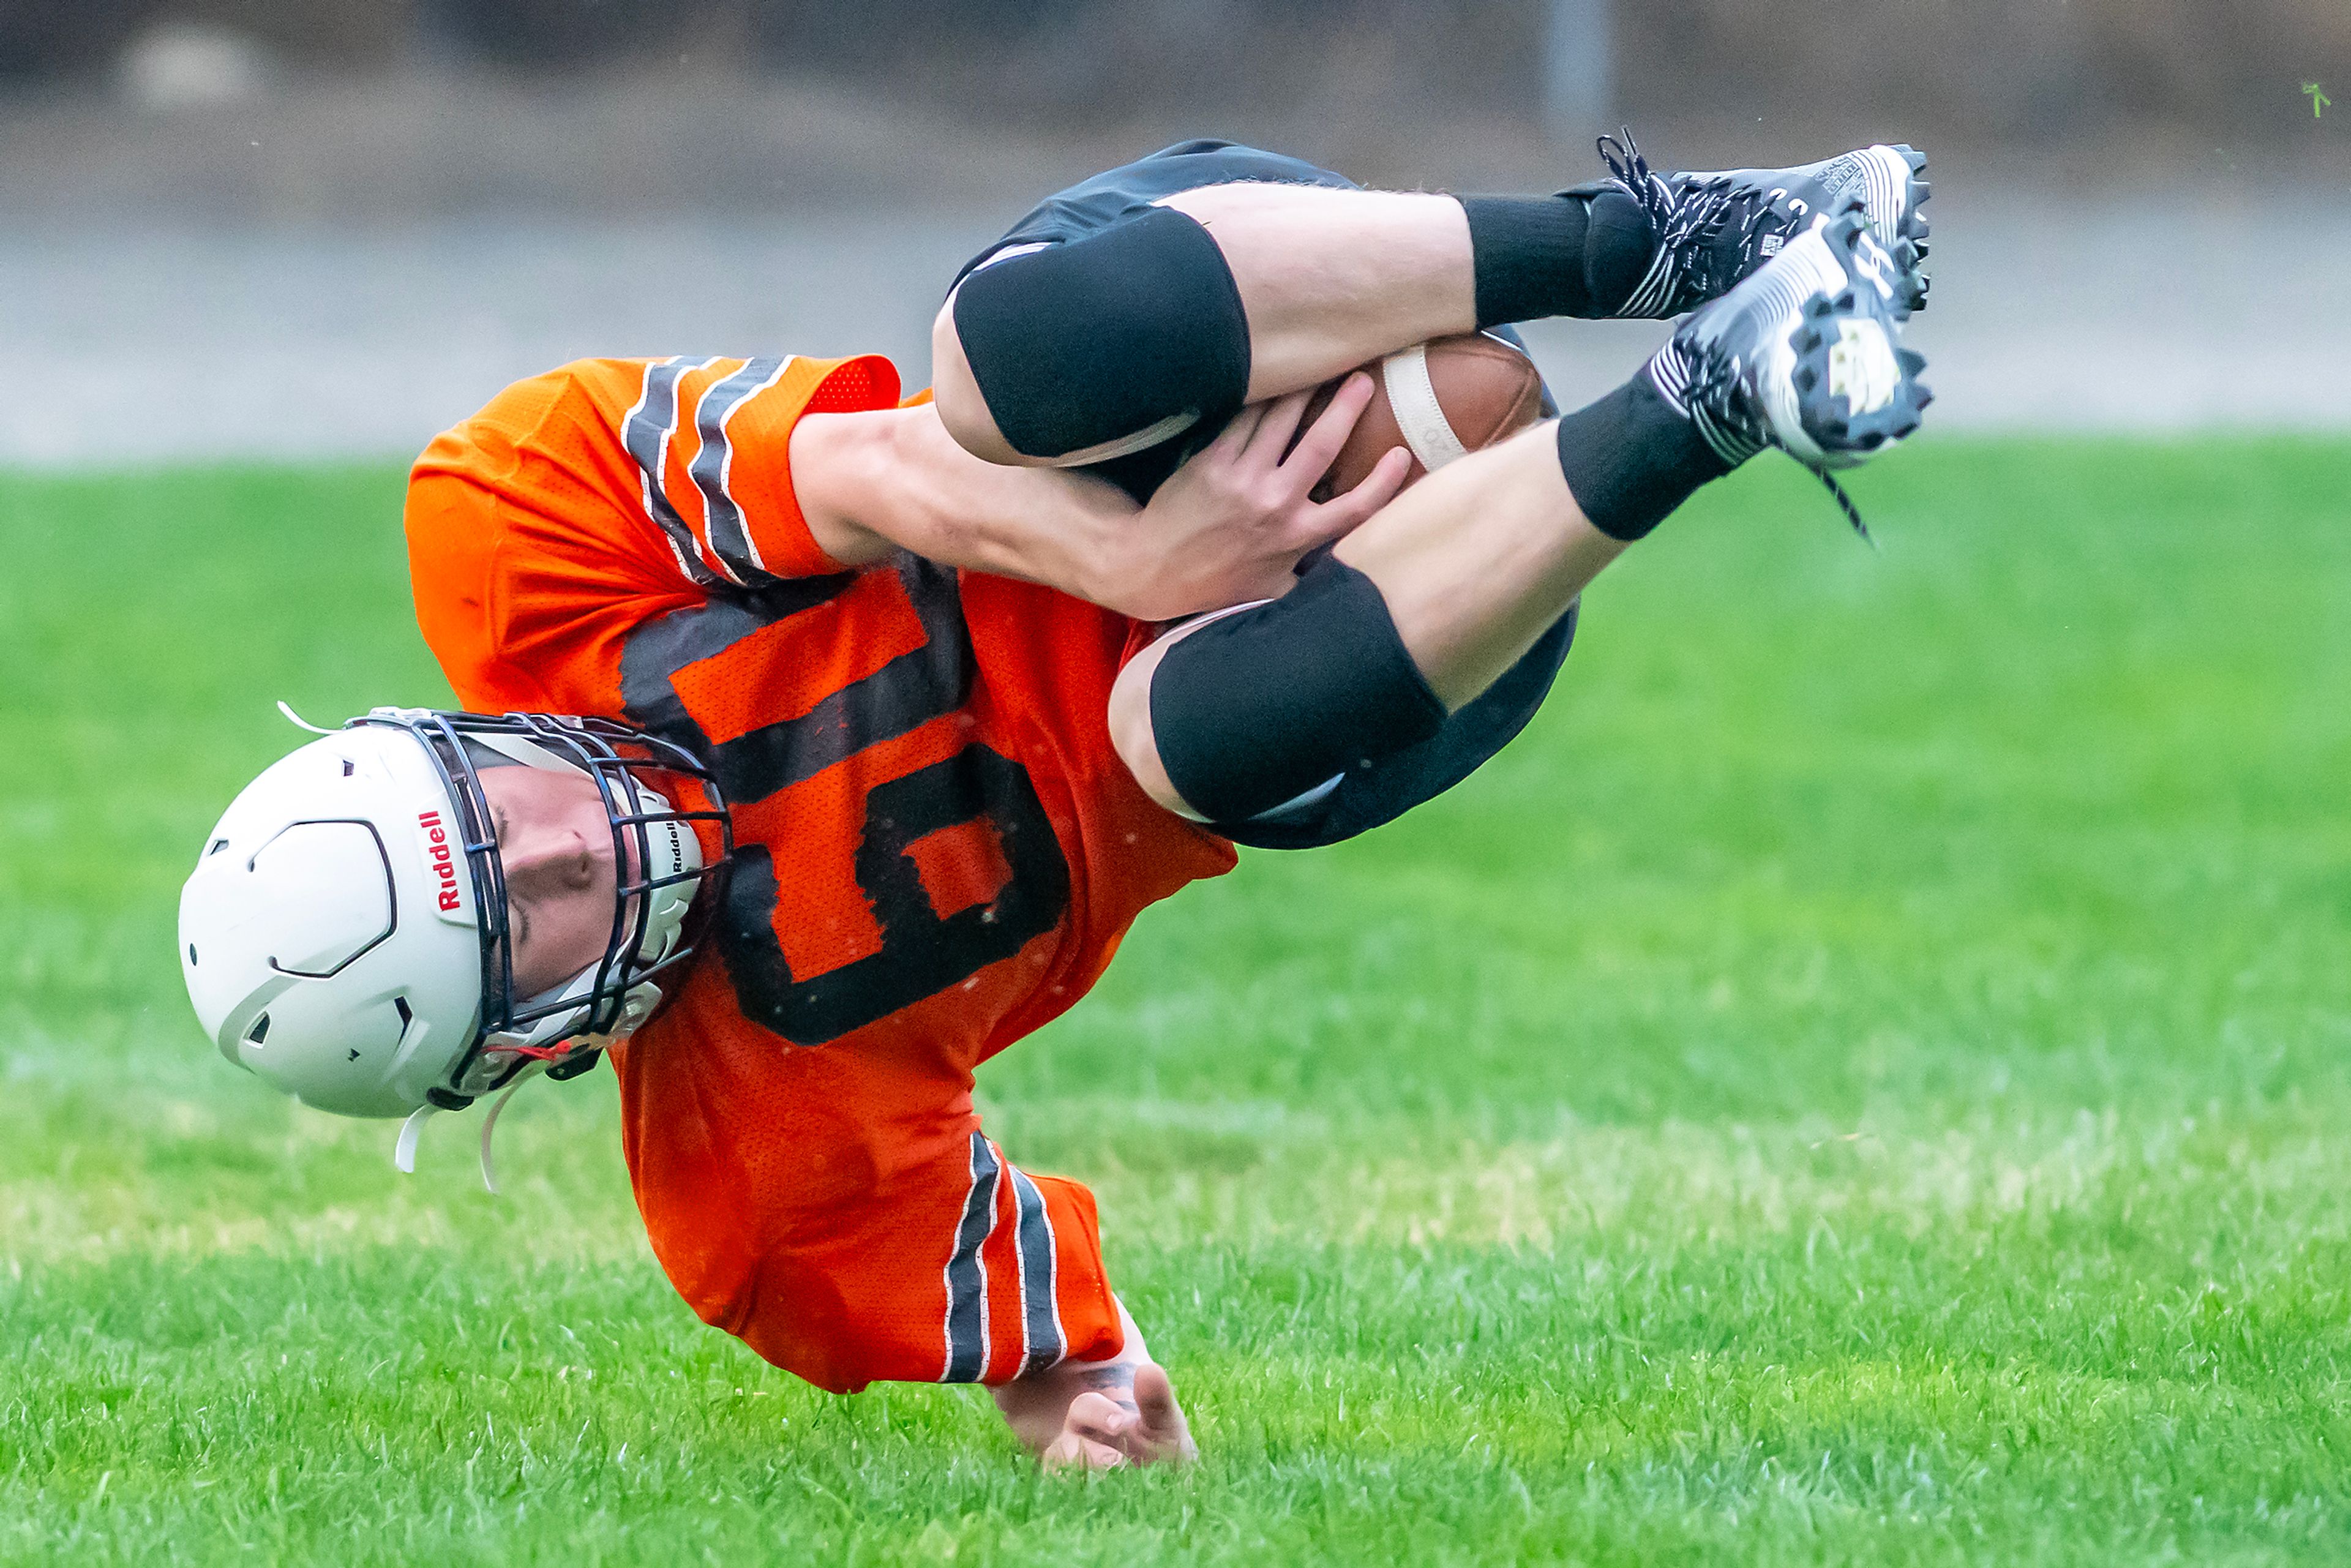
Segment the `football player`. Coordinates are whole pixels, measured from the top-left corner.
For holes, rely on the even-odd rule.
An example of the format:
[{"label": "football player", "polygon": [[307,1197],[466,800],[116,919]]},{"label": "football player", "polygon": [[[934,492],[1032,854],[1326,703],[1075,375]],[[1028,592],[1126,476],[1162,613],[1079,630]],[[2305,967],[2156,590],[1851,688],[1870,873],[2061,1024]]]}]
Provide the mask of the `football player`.
[{"label": "football player", "polygon": [[[696,1312],[807,1380],[846,1392],[878,1379],[986,1383],[1018,1437],[1050,1463],[1139,1463],[1193,1451],[1173,1389],[1107,1280],[1091,1194],[1010,1163],[973,1111],[973,1069],[1083,996],[1143,906],[1235,863],[1235,842],[1296,848],[1351,837],[1451,787],[1525,724],[1566,654],[1582,588],[1698,486],[1771,445],[1827,476],[1912,429],[1927,399],[1897,324],[1921,294],[1916,155],[1879,147],[1804,169],[1663,177],[1614,146],[1614,180],[1552,197],[1475,198],[1357,191],[1321,170],[1225,143],[1190,143],[1064,192],[967,267],[939,321],[939,403],[905,398],[885,361],[753,357],[583,361],[515,386],[432,444],[412,476],[406,519],[419,622],[467,713],[380,708],[283,758],[238,797],[204,848],[182,900],[182,966],[200,1018],[226,1056],[325,1110],[406,1117],[397,1157],[405,1169],[426,1118],[497,1093],[481,1139],[517,1085],[613,1061],[634,1194],[661,1265]],[[1694,311],[1619,392],[1447,465],[1403,492],[1400,453],[1334,500],[1311,493],[1373,391],[1356,375],[1301,434],[1306,388],[1428,337],[1539,315]]]}]

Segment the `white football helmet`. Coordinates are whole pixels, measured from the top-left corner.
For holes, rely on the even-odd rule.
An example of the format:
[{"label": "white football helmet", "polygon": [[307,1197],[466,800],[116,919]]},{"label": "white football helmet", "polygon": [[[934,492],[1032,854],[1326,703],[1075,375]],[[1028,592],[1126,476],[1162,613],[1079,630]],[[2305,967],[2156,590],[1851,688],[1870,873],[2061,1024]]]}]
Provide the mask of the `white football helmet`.
[{"label": "white football helmet", "polygon": [[[693,823],[709,820],[731,852],[725,804],[708,770],[680,747],[609,720],[380,708],[281,758],[238,795],[210,836],[182,895],[179,937],[183,975],[198,1018],[225,1057],[318,1108],[353,1116],[407,1116],[396,1158],[408,1170],[423,1119],[546,1071],[567,1078],[591,1066],[597,1051],[639,1026],[661,999],[657,977],[691,956],[683,926],[696,893],[725,863],[706,867]],[[601,961],[539,997],[515,997],[504,881],[492,820],[469,749],[477,746],[513,764],[574,770],[597,782],[614,839],[615,864],[636,870],[617,879],[612,932]],[[682,810],[643,776],[651,774],[674,789],[691,779],[709,807]],[[492,1186],[488,1136],[503,1097],[483,1127],[483,1173]]]}]

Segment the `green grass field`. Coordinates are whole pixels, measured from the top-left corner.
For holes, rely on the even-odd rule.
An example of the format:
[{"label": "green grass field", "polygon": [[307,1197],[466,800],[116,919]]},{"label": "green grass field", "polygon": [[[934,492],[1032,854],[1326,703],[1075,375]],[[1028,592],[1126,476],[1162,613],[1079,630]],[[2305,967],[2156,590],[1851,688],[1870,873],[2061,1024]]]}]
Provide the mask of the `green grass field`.
[{"label": "green grass field", "polygon": [[1207,1458],[1188,1473],[1040,1478],[975,1392],[893,1386],[845,1400],[812,1392],[693,1320],[653,1266],[626,1194],[609,1073],[517,1100],[500,1151],[507,1199],[478,1190],[466,1124],[436,1128],[413,1180],[391,1170],[392,1127],[301,1113],[214,1057],[189,1016],[172,953],[176,891],[206,826],[251,772],[299,739],[269,707],[281,695],[322,721],[378,701],[445,698],[408,614],[393,469],[0,480],[0,1559],[33,1561],[603,1562],[2318,1562],[2351,1559],[2351,444],[1929,444],[1858,480],[1884,550],[1856,546],[1815,486],[1783,462],[1721,485],[1598,588],[1560,695],[1517,747],[1418,818],[1330,853],[1264,856],[1148,914],[1095,997],[983,1075],[995,1131],[1017,1158],[1096,1186],[1113,1272],[1187,1398]]}]

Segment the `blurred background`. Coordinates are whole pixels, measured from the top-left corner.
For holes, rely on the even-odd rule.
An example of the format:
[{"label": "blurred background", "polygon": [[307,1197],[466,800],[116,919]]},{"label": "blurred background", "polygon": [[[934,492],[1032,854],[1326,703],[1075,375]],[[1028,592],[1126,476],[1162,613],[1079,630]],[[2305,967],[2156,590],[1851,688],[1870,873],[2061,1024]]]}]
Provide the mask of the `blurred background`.
[{"label": "blurred background", "polygon": [[[875,0],[0,0],[0,371],[33,392],[0,427],[0,463],[78,465],[183,459],[405,455],[513,379],[583,353],[886,351],[914,387],[927,380],[926,324],[953,267],[1046,190],[1187,135],[1223,134],[1299,153],[1371,183],[1468,190],[1555,188],[1596,175],[1592,137],[1625,122],[1661,168],[1797,162],[1875,139],[1916,141],[1933,157],[1936,294],[1913,339],[1934,358],[1942,427],[2158,429],[2351,425],[2351,6],[2326,0],[1474,0],[1442,6],[1394,0],[967,0],[950,8]],[[1566,399],[1613,385],[1658,334],[1650,324],[1569,324],[1536,333],[1537,354]]]}]

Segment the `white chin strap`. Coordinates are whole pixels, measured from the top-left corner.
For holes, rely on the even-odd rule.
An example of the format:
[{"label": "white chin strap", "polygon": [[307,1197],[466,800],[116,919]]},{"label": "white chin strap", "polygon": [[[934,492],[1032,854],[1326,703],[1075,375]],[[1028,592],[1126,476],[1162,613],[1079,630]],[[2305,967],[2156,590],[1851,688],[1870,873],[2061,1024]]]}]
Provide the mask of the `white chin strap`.
[{"label": "white chin strap", "polygon": [[[494,1196],[502,1195],[495,1176],[493,1150],[494,1130],[504,1109],[528,1079],[545,1070],[545,1063],[534,1063],[501,1092],[491,1105],[481,1130],[479,1155],[481,1173],[486,1189]],[[395,1144],[394,1165],[402,1175],[413,1175],[415,1157],[423,1124],[440,1111],[440,1107],[429,1104],[418,1108],[403,1123]]]},{"label": "white chin strap", "polygon": [[[494,1173],[493,1132],[505,1108],[522,1085],[555,1063],[533,1060],[496,1096],[486,1116],[480,1137],[480,1165],[485,1186],[493,1196],[501,1194]],[[621,1019],[611,1035],[582,1040],[576,1051],[604,1049],[634,1031],[658,1003],[661,994],[657,985],[646,981],[632,988],[627,997]],[[442,1109],[429,1103],[417,1108],[403,1122],[395,1144],[394,1165],[402,1175],[413,1175],[415,1157],[424,1124]]]},{"label": "white chin strap", "polygon": [[499,1094],[486,1114],[481,1132],[479,1148],[479,1163],[485,1188],[494,1197],[501,1194],[495,1175],[493,1156],[493,1134],[499,1117],[518,1089],[535,1071],[543,1071],[543,1067],[538,1067],[518,1077]]},{"label": "white chin strap", "polygon": [[415,1155],[423,1124],[437,1113],[438,1107],[427,1104],[415,1109],[403,1123],[396,1141],[394,1157],[395,1167],[402,1175],[413,1175],[414,1168]]}]

